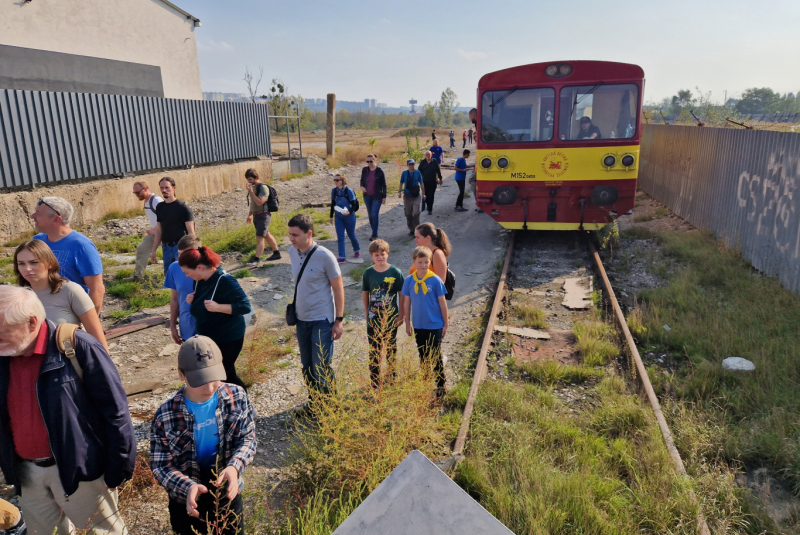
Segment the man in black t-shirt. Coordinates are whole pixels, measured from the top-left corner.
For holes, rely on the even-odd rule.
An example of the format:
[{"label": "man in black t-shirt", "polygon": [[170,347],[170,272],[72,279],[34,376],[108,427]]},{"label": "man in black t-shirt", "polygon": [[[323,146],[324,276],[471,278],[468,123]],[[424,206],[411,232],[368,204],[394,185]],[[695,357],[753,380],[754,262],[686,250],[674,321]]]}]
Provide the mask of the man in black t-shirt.
[{"label": "man in black t-shirt", "polygon": [[592,124],[591,118],[585,116],[580,119],[580,129],[576,138],[576,139],[580,140],[587,139],[597,139],[601,138],[601,134],[599,128]]},{"label": "man in black t-shirt", "polygon": [[175,180],[169,177],[165,177],[158,183],[164,200],[156,206],[157,223],[154,234],[154,241],[150,259],[155,263],[158,245],[162,245],[164,271],[166,275],[169,265],[178,259],[177,241],[186,234],[195,235],[193,212],[184,202],[178,200],[175,193],[176,187]]},{"label": "man in black t-shirt", "polygon": [[419,170],[422,175],[425,192],[425,199],[423,202],[423,208],[427,208],[428,214],[432,214],[433,203],[438,180],[438,184],[442,184],[442,174],[438,161],[432,157],[432,152],[429,150],[425,152],[425,158],[419,163]]}]

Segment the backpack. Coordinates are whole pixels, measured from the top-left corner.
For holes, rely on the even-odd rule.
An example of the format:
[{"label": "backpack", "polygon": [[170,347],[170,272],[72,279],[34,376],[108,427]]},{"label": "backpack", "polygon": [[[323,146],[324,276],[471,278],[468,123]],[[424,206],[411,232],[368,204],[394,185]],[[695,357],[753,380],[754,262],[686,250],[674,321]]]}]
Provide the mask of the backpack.
[{"label": "backpack", "polygon": [[76,357],[75,351],[76,343],[76,333],[78,326],[74,324],[63,323],[58,325],[55,332],[56,344],[59,352],[63,354],[72,365],[79,378],[83,381],[83,371]]},{"label": "backpack", "polygon": [[[358,211],[360,207],[359,201],[354,191],[354,200],[350,201],[348,192],[352,190],[348,186],[344,186],[344,195],[350,203],[350,212],[354,213]],[[339,197],[343,196],[336,193],[337,188],[334,188],[332,195],[332,201],[336,202],[335,201],[334,196],[339,196]]]},{"label": "backpack", "polygon": [[267,187],[269,192],[267,202],[266,200],[267,207],[269,212],[277,212],[279,209],[279,201],[277,191],[273,186],[266,184],[260,184]]},{"label": "backpack", "polygon": [[413,175],[407,171],[405,171],[407,178],[405,184],[410,196],[414,198],[419,197],[420,193],[420,187],[419,183],[415,183],[412,185],[414,175]]}]

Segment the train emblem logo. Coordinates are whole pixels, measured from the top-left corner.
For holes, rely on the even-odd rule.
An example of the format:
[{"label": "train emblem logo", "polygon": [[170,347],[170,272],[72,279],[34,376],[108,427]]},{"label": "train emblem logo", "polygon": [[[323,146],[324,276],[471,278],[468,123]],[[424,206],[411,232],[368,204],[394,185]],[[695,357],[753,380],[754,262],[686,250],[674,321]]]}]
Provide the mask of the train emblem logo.
[{"label": "train emblem logo", "polygon": [[562,177],[567,171],[569,167],[569,161],[566,155],[559,151],[553,151],[546,154],[542,162],[542,169],[545,174],[552,178]]}]

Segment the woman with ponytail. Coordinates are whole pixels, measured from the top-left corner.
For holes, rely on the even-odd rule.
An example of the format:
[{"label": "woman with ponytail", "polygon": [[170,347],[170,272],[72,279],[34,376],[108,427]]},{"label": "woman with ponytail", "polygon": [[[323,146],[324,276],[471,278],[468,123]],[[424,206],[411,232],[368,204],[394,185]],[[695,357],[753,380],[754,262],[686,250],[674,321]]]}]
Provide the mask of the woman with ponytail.
[{"label": "woman with ponytail", "polygon": [[431,268],[438,277],[444,282],[447,277],[448,263],[447,259],[451,251],[451,245],[447,236],[444,230],[438,229],[430,222],[426,222],[417,226],[415,230],[415,242],[418,247],[422,246],[430,249],[433,253]]},{"label": "woman with ponytail", "polygon": [[226,382],[245,387],[236,372],[235,363],[243,346],[246,327],[244,317],[253,310],[248,298],[236,279],[225,272],[221,267],[221,258],[210,248],[202,246],[196,249],[187,249],[180,254],[178,261],[181,268],[188,277],[195,281],[195,291],[187,296],[187,301],[190,305],[190,312],[195,319],[196,327],[196,334],[205,336],[213,340],[219,347],[227,377]]}]

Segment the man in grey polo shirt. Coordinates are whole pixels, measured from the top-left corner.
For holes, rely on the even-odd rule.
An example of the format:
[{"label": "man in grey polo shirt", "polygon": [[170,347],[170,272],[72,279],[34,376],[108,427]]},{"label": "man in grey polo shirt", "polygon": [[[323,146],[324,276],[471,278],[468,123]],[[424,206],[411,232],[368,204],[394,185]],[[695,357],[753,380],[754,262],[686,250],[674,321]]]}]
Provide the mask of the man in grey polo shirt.
[{"label": "man in grey polo shirt", "polygon": [[297,317],[296,333],[301,357],[302,372],[308,388],[324,394],[329,393],[332,387],[333,373],[331,366],[334,345],[333,341],[339,339],[343,333],[344,293],[343,281],[336,256],[327,249],[315,243],[313,239],[313,221],[308,214],[297,214],[288,221],[289,238],[292,246],[289,251],[293,276],[296,281],[302,266],[312,249],[315,251],[310,257],[297,287],[295,306]]}]

